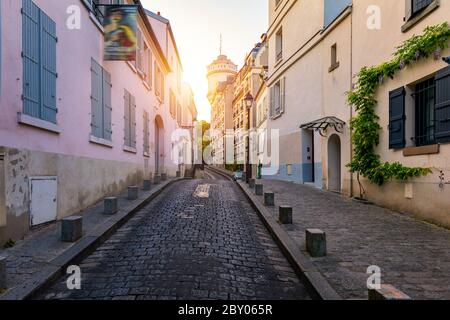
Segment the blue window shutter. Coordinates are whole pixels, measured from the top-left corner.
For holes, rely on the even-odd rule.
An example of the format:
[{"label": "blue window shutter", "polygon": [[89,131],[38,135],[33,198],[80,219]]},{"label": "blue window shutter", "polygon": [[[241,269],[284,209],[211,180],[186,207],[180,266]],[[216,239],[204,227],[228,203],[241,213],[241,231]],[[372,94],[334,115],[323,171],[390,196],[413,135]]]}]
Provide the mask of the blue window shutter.
[{"label": "blue window shutter", "polygon": [[389,149],[399,149],[404,148],[406,144],[405,135],[405,118],[406,120],[405,111],[405,91],[404,87],[402,87],[389,93]]},{"label": "blue window shutter", "polygon": [[41,111],[41,100],[40,77],[40,66],[41,62],[40,45],[40,10],[31,0],[23,0],[22,5],[22,40],[23,74],[23,113],[40,119]]},{"label": "blue window shutter", "polygon": [[441,143],[450,142],[450,66],[437,73],[436,77],[436,138],[437,142]]},{"label": "blue window shutter", "polygon": [[111,75],[107,71],[103,70],[103,107],[102,105],[103,113],[103,138],[110,141],[112,140],[112,113],[111,90],[112,86],[111,81]]},{"label": "blue window shutter", "polygon": [[42,97],[41,102],[41,118],[52,123],[56,123],[56,115],[57,111],[56,104],[56,80],[57,76],[56,67],[56,44],[57,40],[56,33],[56,23],[51,19],[42,11],[40,11],[40,18],[41,24],[40,29],[41,37],[40,35],[41,45],[41,66],[40,68]]},{"label": "blue window shutter", "polygon": [[92,135],[99,138],[103,138],[103,110],[102,112],[103,104],[102,90],[103,82],[102,84],[103,71],[102,67],[93,59],[91,59],[91,131]]},{"label": "blue window shutter", "polygon": [[136,148],[136,106],[135,97],[131,95],[130,98],[130,145],[132,148]]},{"label": "blue window shutter", "polygon": [[124,145],[127,146],[131,146],[131,141],[130,136],[131,138],[130,131],[130,94],[125,89],[124,100]]}]

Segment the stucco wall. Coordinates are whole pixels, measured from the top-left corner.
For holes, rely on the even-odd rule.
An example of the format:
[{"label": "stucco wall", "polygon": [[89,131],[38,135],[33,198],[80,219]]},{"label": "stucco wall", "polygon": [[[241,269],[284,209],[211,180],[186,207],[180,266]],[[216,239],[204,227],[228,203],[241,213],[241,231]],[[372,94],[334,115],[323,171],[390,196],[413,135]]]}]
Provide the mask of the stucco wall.
[{"label": "stucco wall", "polygon": [[[106,196],[115,196],[130,185],[140,185],[144,177],[149,177],[143,173],[146,171],[144,163],[140,164],[95,159],[20,149],[5,148],[5,164],[3,173],[5,177],[4,192],[8,227],[0,230],[0,240],[20,237],[28,231],[30,224],[30,194],[29,185],[30,177],[43,176],[58,176],[57,220],[79,212],[92,205]],[[0,192],[2,187],[0,182]]]}]

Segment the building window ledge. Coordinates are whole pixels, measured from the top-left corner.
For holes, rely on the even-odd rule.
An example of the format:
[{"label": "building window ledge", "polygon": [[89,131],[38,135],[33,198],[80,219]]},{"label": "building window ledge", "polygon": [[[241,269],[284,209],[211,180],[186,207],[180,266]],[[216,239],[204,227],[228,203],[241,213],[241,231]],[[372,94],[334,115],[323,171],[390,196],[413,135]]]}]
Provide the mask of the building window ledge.
[{"label": "building window ledge", "polygon": [[101,33],[104,33],[104,29],[102,25],[97,18],[92,12],[91,10],[90,14],[90,18]]},{"label": "building window ledge", "polygon": [[440,6],[440,0],[435,0],[435,1],[431,3],[428,7],[421,12],[417,14],[411,18],[402,25],[401,30],[403,33],[406,32],[428,15]]},{"label": "building window ledge", "polygon": [[90,135],[89,141],[94,144],[95,144],[103,146],[110,148],[113,148],[113,142],[105,139],[96,137],[92,135]]},{"label": "building window ledge", "polygon": [[149,152],[144,151],[143,155],[145,156],[143,157],[150,158],[150,156]]},{"label": "building window ledge", "polygon": [[328,72],[329,70],[329,74],[330,73],[337,69],[338,67],[339,69],[340,63],[338,62],[334,64],[335,65],[330,66]]},{"label": "building window ledge", "polygon": [[130,61],[126,61],[127,65],[131,68],[134,73],[137,73],[138,72],[136,68]]},{"label": "building window ledge", "polygon": [[130,153],[137,154],[137,150],[136,148],[127,146],[123,146],[123,150],[126,152]]},{"label": "building window ledge", "polygon": [[54,133],[59,134],[61,133],[61,129],[58,125],[41,119],[35,118],[31,116],[19,112],[17,115],[18,115],[18,123],[30,126],[50,132]]},{"label": "building window ledge", "polygon": [[144,80],[142,82],[145,87],[146,87],[148,91],[151,91],[151,88],[149,84]]},{"label": "building window ledge", "polygon": [[403,149],[403,155],[406,157],[422,155],[438,154],[440,151],[440,146],[439,144],[436,144],[432,145],[416,147],[408,147]]}]

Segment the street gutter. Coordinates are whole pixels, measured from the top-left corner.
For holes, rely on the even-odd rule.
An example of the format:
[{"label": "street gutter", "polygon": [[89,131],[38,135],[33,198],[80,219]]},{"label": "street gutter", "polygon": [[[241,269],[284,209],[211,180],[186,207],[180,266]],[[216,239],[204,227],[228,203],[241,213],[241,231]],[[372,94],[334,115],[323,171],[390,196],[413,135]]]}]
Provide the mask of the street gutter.
[{"label": "street gutter", "polygon": [[179,181],[188,180],[188,178],[177,178],[153,187],[150,194],[144,199],[139,199],[122,208],[110,219],[85,236],[79,241],[57,257],[49,262],[44,266],[42,270],[33,275],[23,283],[9,290],[4,294],[0,296],[0,300],[27,300],[31,299],[37,294],[48,287],[61,277],[65,275],[65,271],[69,266],[78,264],[93,252],[100,246],[122,226],[127,222],[138,212],[147,205],[171,185]]},{"label": "street gutter", "polygon": [[[237,184],[246,196],[258,214],[263,223],[290,263],[296,273],[305,283],[313,299],[324,300],[342,300],[342,298],[332,287],[326,279],[314,265],[312,261],[305,255],[289,236],[286,230],[276,221],[272,215],[255,194],[247,187],[243,181],[238,181]],[[233,174],[220,169],[207,167],[212,171],[232,179]]]}]

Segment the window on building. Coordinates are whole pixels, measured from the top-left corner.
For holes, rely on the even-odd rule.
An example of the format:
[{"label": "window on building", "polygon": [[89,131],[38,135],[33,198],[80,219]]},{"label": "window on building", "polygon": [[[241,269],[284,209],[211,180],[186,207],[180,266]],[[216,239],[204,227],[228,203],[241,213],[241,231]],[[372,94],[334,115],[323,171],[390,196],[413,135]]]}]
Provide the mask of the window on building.
[{"label": "window on building", "polygon": [[415,141],[416,146],[422,146],[436,143],[435,134],[435,102],[436,86],[435,79],[433,78],[417,84],[415,87],[415,91],[414,95],[415,105],[416,134]]},{"label": "window on building", "polygon": [[338,55],[338,51],[337,44],[335,44],[331,46],[331,64],[329,68],[329,72],[330,72],[338,68],[339,66]]},{"label": "window on building", "polygon": [[124,99],[124,146],[131,148],[136,148],[136,106],[135,97],[125,90]]},{"label": "window on building", "polygon": [[408,1],[412,1],[411,7],[412,9],[412,13],[413,15],[421,11],[430,5],[434,0],[406,0]]},{"label": "window on building", "polygon": [[56,59],[56,48],[57,44],[56,27],[55,22],[30,0],[23,0],[22,17],[23,28],[27,31],[22,33],[23,84],[23,113],[29,116],[53,123],[56,123],[56,116],[57,112],[56,101],[56,82],[57,78]]},{"label": "window on building", "polygon": [[103,25],[105,13],[104,8],[104,7],[100,5],[119,4],[124,4],[124,0],[83,0],[91,7],[93,15],[97,18],[101,25]]},{"label": "window on building", "polygon": [[283,113],[284,113],[285,105],[285,78],[281,78],[271,87],[270,92],[270,97],[271,101],[270,108],[270,112],[271,118],[275,118],[279,116]]},{"label": "window on building", "polygon": [[278,62],[282,60],[283,56],[283,33],[281,28],[276,34],[276,62]]},{"label": "window on building", "polygon": [[112,139],[112,114],[111,91],[112,84],[111,83],[111,75],[105,70],[93,59],[91,59],[91,133],[94,137],[111,141]]},{"label": "window on building", "polygon": [[165,86],[164,79],[164,75],[159,67],[155,61],[155,68],[154,66],[155,73],[154,78],[155,76],[154,82],[155,80],[155,93],[161,102],[164,102],[164,89],[165,91],[164,84]]},{"label": "window on building", "polygon": [[136,34],[136,40],[137,38],[136,46],[136,59],[134,63],[135,66],[139,71],[144,72],[143,63],[144,60],[143,55],[143,46],[144,46],[143,42],[143,38],[142,31],[138,28],[137,27]]},{"label": "window on building", "polygon": [[151,50],[145,41],[143,44],[144,49],[143,50],[143,55],[142,60],[143,58],[142,65],[143,70],[142,68],[143,79],[150,89],[152,89],[152,71],[153,63],[152,54]]},{"label": "window on building", "polygon": [[144,111],[143,116],[143,132],[144,136],[143,139],[143,143],[144,155],[147,155],[147,157],[150,153],[150,142],[149,144],[150,139],[149,128],[150,122],[149,113],[146,111]]},{"label": "window on building", "polygon": [[[413,86],[414,108],[411,108],[414,112],[415,123],[413,125],[414,129],[414,133],[413,141],[417,147],[440,143],[446,143],[450,141],[450,66],[437,72],[436,76],[420,82]],[[398,89],[390,92],[389,115],[389,145],[391,149],[400,149],[406,146],[405,134],[406,120],[414,117],[407,117],[405,110],[405,89],[402,87]]]},{"label": "window on building", "polygon": [[170,89],[170,95],[169,100],[170,107],[169,105],[170,111],[170,113],[173,119],[174,118],[175,120],[176,114],[176,97],[172,89]]},{"label": "window on building", "polygon": [[178,101],[177,106],[177,113],[176,111],[177,115],[176,116],[178,125],[181,126],[182,124],[182,110],[181,105]]}]

